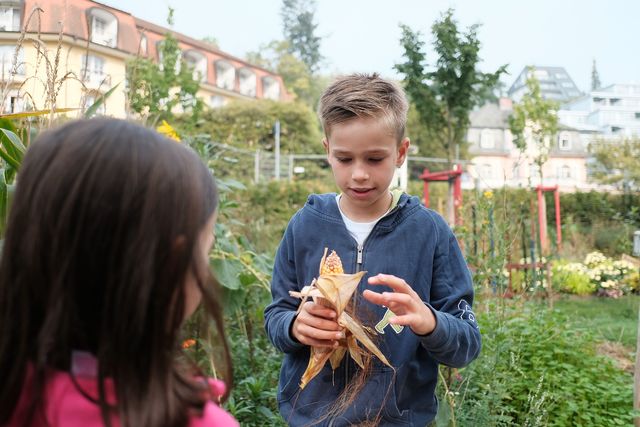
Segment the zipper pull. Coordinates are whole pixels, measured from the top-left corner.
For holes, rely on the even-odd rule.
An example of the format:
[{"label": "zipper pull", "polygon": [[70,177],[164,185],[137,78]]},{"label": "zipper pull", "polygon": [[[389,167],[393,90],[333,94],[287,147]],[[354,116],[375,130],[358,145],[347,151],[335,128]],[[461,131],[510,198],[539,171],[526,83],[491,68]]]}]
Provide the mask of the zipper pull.
[{"label": "zipper pull", "polygon": [[357,250],[357,264],[362,264],[363,262],[363,245],[358,245]]}]

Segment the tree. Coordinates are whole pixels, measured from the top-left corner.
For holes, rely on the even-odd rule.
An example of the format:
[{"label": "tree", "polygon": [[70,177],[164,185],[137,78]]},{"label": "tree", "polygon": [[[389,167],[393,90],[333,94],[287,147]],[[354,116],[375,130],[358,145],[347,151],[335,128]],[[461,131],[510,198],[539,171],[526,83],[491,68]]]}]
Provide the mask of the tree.
[{"label": "tree", "polygon": [[558,129],[558,119],[556,113],[558,106],[556,102],[543,99],[540,90],[540,86],[530,67],[528,77],[526,81],[527,91],[523,96],[520,103],[514,105],[513,112],[509,119],[510,130],[513,136],[516,147],[524,152],[528,147],[529,141],[534,145],[530,148],[534,154],[534,161],[540,174],[540,178],[542,183],[542,166],[547,161],[551,146]]},{"label": "tree", "polygon": [[303,102],[311,108],[315,108],[324,85],[326,79],[312,74],[306,64],[291,53],[290,54],[289,42],[275,40],[266,45],[261,46],[258,52],[249,52],[246,56],[246,60],[251,63],[261,66],[281,76],[285,86],[289,92],[293,93],[296,99]]},{"label": "tree", "polygon": [[[159,45],[160,64],[145,58],[139,57],[127,62],[127,79],[129,87],[127,93],[129,109],[155,125],[159,120],[172,118],[174,107],[181,107],[183,111],[190,111],[195,121],[203,107],[202,101],[195,96],[201,84],[194,78],[192,68],[187,65],[183,59],[177,40],[171,33],[167,33],[164,39]],[[170,7],[167,21],[169,25],[173,25],[173,11]]]},{"label": "tree", "polygon": [[216,37],[210,36],[206,36],[201,39],[202,42],[206,43],[216,49],[219,49],[219,43]]},{"label": "tree", "polygon": [[420,147],[423,153],[443,153],[451,164],[458,150],[464,149],[469,120],[469,113],[486,96],[487,90],[495,87],[501,74],[505,72],[505,66],[500,67],[495,73],[483,73],[478,70],[480,42],[477,38],[477,25],[469,27],[466,33],[460,33],[453,17],[453,10],[449,9],[431,28],[434,39],[433,46],[438,57],[434,71],[427,71],[426,57],[423,48],[424,44],[420,39],[420,34],[411,30],[407,25],[401,25],[402,33],[401,43],[404,49],[405,62],[394,66],[402,76],[405,89],[418,114],[420,124],[426,128],[433,137],[432,141],[425,141],[425,147]]},{"label": "tree", "polygon": [[633,188],[637,191],[640,191],[640,154],[640,138],[636,137],[634,138],[629,138],[610,140],[599,139],[591,143],[589,149],[596,161],[593,175],[599,182],[616,185],[622,188],[627,189]]},{"label": "tree", "polygon": [[287,48],[289,52],[304,63],[311,74],[315,74],[318,70],[323,59],[320,50],[321,37],[314,35],[318,25],[314,22],[315,8],[315,0],[283,0],[281,11],[281,15],[283,22],[283,31],[285,40],[288,42]]},{"label": "tree", "polygon": [[596,90],[601,87],[601,83],[600,81],[599,74],[596,67],[596,61],[597,60],[593,59],[591,77],[591,90]]}]

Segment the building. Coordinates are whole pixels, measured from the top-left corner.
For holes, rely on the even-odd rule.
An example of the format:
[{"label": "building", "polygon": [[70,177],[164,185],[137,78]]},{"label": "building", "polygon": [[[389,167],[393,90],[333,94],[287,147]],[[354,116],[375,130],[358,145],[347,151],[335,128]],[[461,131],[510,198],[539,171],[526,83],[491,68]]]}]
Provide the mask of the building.
[{"label": "building", "polygon": [[[2,107],[4,113],[18,112],[28,107],[32,109],[75,107],[88,107],[101,95],[117,84],[118,88],[107,100],[101,112],[116,117],[126,117],[126,61],[137,56],[158,60],[158,45],[169,31],[178,40],[185,62],[193,67],[195,77],[202,82],[197,97],[213,108],[223,105],[232,99],[265,99],[284,100],[289,99],[280,76],[222,51],[208,44],[135,17],[129,13],[91,0],[0,0],[0,68]],[[26,28],[26,34],[21,33],[21,28]]]},{"label": "building", "polygon": [[601,137],[609,139],[625,137],[640,136],[640,84],[635,83],[615,84],[594,90],[587,94],[563,105],[558,113],[560,122],[577,129],[588,138]]},{"label": "building", "polygon": [[564,68],[560,67],[545,67],[533,66],[524,68],[514,82],[508,91],[508,96],[515,102],[520,102],[521,98],[527,91],[526,80],[532,73],[539,82],[542,98],[558,102],[565,102],[583,95],[582,94]]},{"label": "building", "polygon": [[[523,153],[514,145],[508,119],[512,112],[512,100],[503,97],[498,103],[488,103],[470,113],[470,124],[466,140],[470,143],[469,153],[472,159],[466,173],[474,180],[473,186],[480,188],[522,187],[527,188],[541,184],[540,173],[534,160],[538,154],[533,144],[529,144]],[[593,187],[587,180],[587,148],[578,131],[566,126],[561,126],[557,136],[552,142],[548,160],[544,163],[542,173],[544,185],[558,185],[561,191],[587,190]]]}]

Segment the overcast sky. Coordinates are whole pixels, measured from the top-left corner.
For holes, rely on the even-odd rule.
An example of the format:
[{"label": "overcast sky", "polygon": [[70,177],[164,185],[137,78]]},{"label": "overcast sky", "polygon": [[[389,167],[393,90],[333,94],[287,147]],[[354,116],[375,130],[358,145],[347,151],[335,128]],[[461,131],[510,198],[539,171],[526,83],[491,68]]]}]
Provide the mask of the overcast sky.
[{"label": "overcast sky", "polygon": [[[503,79],[508,88],[525,65],[564,66],[581,91],[589,90],[592,62],[595,58],[602,84],[640,82],[640,1],[634,0],[501,0],[317,0],[316,19],[319,35],[323,37],[321,51],[325,59],[324,73],[379,72],[386,77],[399,78],[392,66],[402,60],[399,23],[403,23],[422,33],[427,46],[432,42],[430,27],[448,7],[453,7],[461,28],[480,23],[479,34],[481,44],[482,71],[492,71],[507,63],[510,74]],[[198,39],[208,36],[215,37],[224,52],[240,57],[273,40],[283,38],[280,17],[281,0],[206,0],[102,0],[107,4],[157,24],[165,25],[169,5],[175,9],[175,30]],[[427,53],[428,62],[436,59]]]}]

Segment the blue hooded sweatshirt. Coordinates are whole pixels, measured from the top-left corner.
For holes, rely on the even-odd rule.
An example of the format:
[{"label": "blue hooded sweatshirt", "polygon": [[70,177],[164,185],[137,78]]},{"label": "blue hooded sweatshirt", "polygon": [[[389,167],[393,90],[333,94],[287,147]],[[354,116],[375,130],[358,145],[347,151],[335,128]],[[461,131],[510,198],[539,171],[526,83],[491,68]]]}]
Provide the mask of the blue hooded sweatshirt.
[{"label": "blue hooded sweatshirt", "polygon": [[[270,340],[285,356],[279,377],[278,402],[282,417],[292,426],[347,426],[374,420],[380,426],[424,426],[435,418],[438,403],[434,393],[438,376],[438,363],[453,367],[463,367],[478,356],[481,346],[481,337],[472,308],[473,287],[470,273],[453,233],[441,216],[423,206],[417,198],[402,194],[395,207],[377,223],[361,247],[350,234],[341,217],[334,193],[310,196],[305,206],[291,218],[277,252],[271,286],[273,302],[265,309],[265,326]],[[365,325],[377,331],[376,343],[396,371],[376,360],[365,385],[345,412],[337,416],[327,414],[359,368],[347,354],[334,373],[329,364],[301,390],[299,384],[309,360],[309,347],[298,342],[290,333],[300,300],[289,295],[289,291],[298,291],[318,276],[318,266],[325,248],[335,250],[342,260],[345,273],[366,272],[354,296],[358,301],[357,317]],[[418,336],[409,328],[389,324],[387,320],[391,314],[386,308],[369,303],[360,296],[365,288],[377,292],[390,291],[389,287],[368,285],[367,278],[381,273],[394,275],[405,280],[433,312],[437,322],[436,328],[426,336]]]}]

